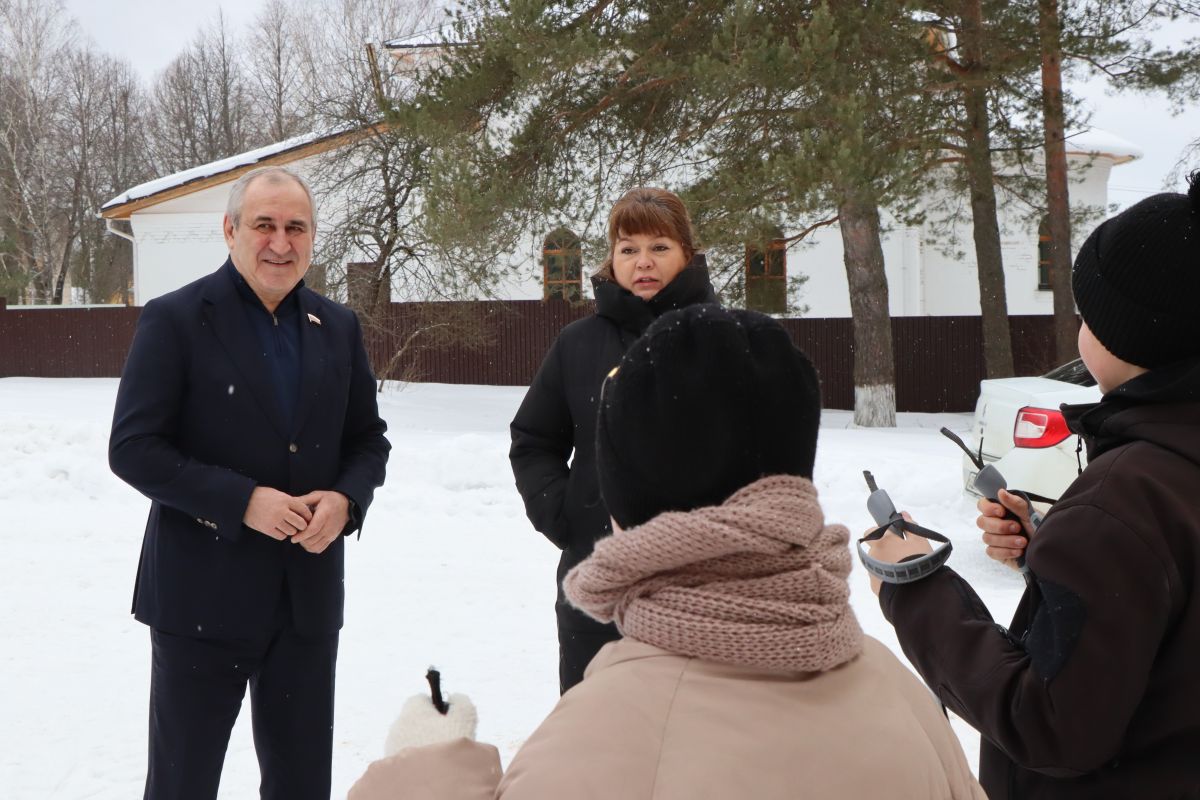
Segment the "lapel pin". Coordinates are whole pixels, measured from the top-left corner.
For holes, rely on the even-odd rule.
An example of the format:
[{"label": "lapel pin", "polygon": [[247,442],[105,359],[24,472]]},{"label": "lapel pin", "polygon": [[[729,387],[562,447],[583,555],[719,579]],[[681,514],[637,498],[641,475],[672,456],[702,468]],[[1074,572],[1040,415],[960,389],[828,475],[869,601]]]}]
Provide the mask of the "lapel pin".
[{"label": "lapel pin", "polygon": [[320,326],[322,324],[320,319],[312,313],[307,313],[307,317],[310,323]]}]

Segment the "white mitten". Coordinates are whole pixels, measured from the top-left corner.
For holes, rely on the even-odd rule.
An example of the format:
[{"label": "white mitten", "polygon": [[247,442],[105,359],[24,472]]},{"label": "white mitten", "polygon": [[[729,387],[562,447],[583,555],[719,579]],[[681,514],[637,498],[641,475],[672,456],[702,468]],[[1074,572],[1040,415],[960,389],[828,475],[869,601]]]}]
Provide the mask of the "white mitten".
[{"label": "white mitten", "polygon": [[448,707],[444,714],[435,706],[432,697],[436,696],[440,702],[441,694],[435,677],[430,677],[433,694],[414,695],[406,701],[400,714],[389,730],[385,743],[385,756],[390,756],[407,747],[416,747],[463,738],[474,740],[477,726],[477,711],[465,694],[451,694],[443,705]]}]

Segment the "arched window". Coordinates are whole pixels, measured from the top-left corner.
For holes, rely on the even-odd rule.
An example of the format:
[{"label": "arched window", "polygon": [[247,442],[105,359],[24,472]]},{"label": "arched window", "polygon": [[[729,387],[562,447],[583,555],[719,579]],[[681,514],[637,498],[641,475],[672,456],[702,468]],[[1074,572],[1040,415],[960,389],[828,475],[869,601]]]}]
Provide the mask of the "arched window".
[{"label": "arched window", "polygon": [[780,230],[776,229],[773,237],[765,244],[747,243],[745,250],[745,284],[746,308],[765,313],[785,313],[787,309],[787,282],[786,243]]},{"label": "arched window", "polygon": [[582,250],[580,238],[567,228],[560,227],[548,234],[543,243],[542,254],[544,299],[557,298],[577,303],[582,297]]},{"label": "arched window", "polygon": [[1038,290],[1051,290],[1050,276],[1051,260],[1052,256],[1051,249],[1051,239],[1049,223],[1049,216],[1042,218],[1038,231]]}]

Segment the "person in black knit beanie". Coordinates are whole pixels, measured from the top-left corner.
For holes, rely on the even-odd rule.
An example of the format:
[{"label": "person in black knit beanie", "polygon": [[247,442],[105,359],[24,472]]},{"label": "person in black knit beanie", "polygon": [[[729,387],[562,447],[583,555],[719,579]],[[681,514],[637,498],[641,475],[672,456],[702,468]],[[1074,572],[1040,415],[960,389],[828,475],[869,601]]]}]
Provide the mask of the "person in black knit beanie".
[{"label": "person in black knit beanie", "polygon": [[[778,323],[760,314],[705,304],[690,307],[662,316],[627,354],[618,368],[622,389],[619,403],[603,392],[597,423],[597,462],[601,493],[610,514],[623,529],[637,526],[666,511],[689,511],[699,507],[719,505],[739,489],[766,475],[786,474],[812,478],[820,414],[820,386],[815,369]],[[713,369],[707,373],[694,370],[698,352]],[[671,448],[645,446],[642,442],[672,441]],[[798,424],[779,424],[785,416],[798,420]],[[717,385],[711,379],[712,373],[724,376]],[[615,369],[605,384],[617,379]]]},{"label": "person in black knit beanie", "polygon": [[1108,351],[1121,360],[1150,370],[1200,353],[1200,314],[1197,310],[1200,287],[1200,181],[1193,177],[1188,195],[1165,193],[1151,196],[1097,227],[1080,248],[1073,271],[1073,293],[1083,322]]},{"label": "person in black knit beanie", "polygon": [[[1097,227],[1082,245],[1073,268],[1073,290],[1080,314],[1079,351],[1103,393],[1099,403],[1061,408],[1070,428],[1088,447],[1088,465],[1035,529],[1026,502],[1003,491],[999,503],[980,501],[978,522],[990,557],[1010,564],[1023,553],[1032,578],[1008,630],[997,626],[969,585],[948,566],[913,584],[876,586],[882,608],[911,662],[944,704],[981,732],[979,779],[991,799],[1034,798],[1200,797],[1200,624],[1200,316],[1194,306],[1200,291],[1200,175],[1191,176],[1188,194],[1164,193],[1147,198]],[[893,563],[929,549],[925,539],[887,534],[872,547],[872,556]]]}]

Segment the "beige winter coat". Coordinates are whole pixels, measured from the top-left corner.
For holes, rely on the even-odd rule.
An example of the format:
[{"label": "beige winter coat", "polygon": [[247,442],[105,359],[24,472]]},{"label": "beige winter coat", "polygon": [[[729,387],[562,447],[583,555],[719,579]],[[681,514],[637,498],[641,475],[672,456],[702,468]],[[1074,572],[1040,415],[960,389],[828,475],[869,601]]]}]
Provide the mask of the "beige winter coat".
[{"label": "beige winter coat", "polygon": [[[969,769],[958,741],[927,689],[879,642],[866,636],[862,656],[825,673],[803,674],[729,666],[681,656],[629,639],[608,644],[588,667],[586,680],[567,693],[515,756],[494,797],[506,800],[766,800],[804,798],[937,800],[943,798],[986,798]],[[429,760],[421,772],[457,776],[460,788],[480,786],[478,765],[487,759],[462,759],[462,748],[485,748],[464,742],[456,749],[419,748]],[[426,797],[398,771],[392,780],[374,764],[376,792],[351,794],[353,800]],[[483,797],[478,787],[470,794],[448,794],[443,797]]]},{"label": "beige winter coat", "polygon": [[349,791],[347,800],[491,800],[501,773],[499,754],[494,746],[461,738],[426,746],[407,748],[391,756],[373,762]]},{"label": "beige winter coat", "polygon": [[878,641],[865,636],[862,656],[825,673],[801,674],[729,666],[680,656],[628,639],[607,645],[590,665],[584,682],[567,694],[516,755],[496,794],[506,800],[617,798],[625,800],[666,800],[812,798],[986,798],[967,765],[958,740],[927,689]]}]

